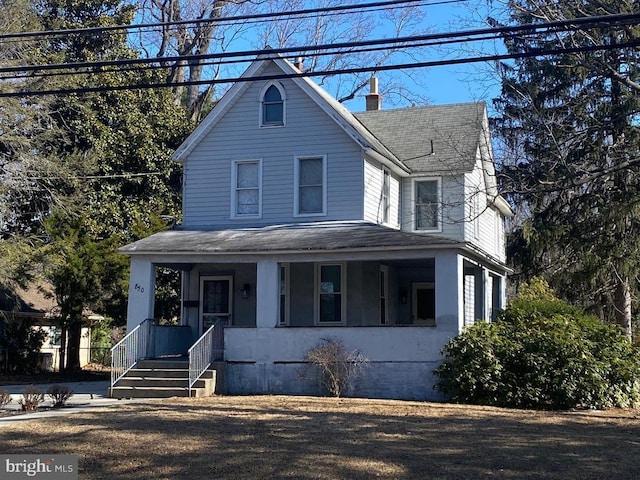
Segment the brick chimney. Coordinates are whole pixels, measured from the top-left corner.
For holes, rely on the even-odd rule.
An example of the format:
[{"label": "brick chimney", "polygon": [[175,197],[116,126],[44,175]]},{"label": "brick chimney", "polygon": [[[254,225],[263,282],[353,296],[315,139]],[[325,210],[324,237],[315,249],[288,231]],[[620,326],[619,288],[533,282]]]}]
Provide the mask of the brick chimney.
[{"label": "brick chimney", "polygon": [[366,95],[366,110],[369,111],[377,110],[381,110],[381,106],[382,98],[378,91],[378,78],[372,77],[369,82],[370,88],[370,93]]},{"label": "brick chimney", "polygon": [[301,72],[305,71],[304,70],[303,62],[303,58],[301,57],[297,57],[295,63],[294,62],[294,67],[298,69]]}]

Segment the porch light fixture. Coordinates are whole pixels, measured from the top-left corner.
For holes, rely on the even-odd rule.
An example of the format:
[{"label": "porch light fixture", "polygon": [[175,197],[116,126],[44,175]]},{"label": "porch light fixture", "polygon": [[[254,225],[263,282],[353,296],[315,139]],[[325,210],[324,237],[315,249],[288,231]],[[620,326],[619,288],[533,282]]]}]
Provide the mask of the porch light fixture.
[{"label": "porch light fixture", "polygon": [[248,284],[244,284],[244,285],[240,291],[241,297],[243,299],[248,299],[249,297],[250,289],[250,285]]}]

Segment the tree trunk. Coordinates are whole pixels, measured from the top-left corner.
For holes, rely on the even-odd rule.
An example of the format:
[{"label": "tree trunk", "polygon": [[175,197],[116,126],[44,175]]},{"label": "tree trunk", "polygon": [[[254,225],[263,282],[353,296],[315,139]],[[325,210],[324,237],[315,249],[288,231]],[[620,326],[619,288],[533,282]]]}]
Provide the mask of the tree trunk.
[{"label": "tree trunk", "polygon": [[69,372],[76,371],[81,369],[80,362],[80,347],[82,327],[82,323],[79,321],[75,321],[69,325],[68,333],[69,332],[68,338],[69,338],[67,353],[67,363],[65,371]]},{"label": "tree trunk", "polygon": [[63,324],[61,327],[61,335],[60,342],[59,359],[58,370],[63,371],[66,367],[66,358],[67,332],[67,327]]},{"label": "tree trunk", "polygon": [[627,278],[626,276],[618,280],[616,287],[614,304],[615,310],[616,321],[623,329],[625,334],[629,340],[632,340],[632,325],[631,292],[628,276]]}]

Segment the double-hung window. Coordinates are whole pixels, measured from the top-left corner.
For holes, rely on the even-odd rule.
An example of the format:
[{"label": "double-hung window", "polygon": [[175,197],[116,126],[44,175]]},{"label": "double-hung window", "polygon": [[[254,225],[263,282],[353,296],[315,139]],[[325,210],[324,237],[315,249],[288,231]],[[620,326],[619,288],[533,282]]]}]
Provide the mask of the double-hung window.
[{"label": "double-hung window", "polygon": [[322,156],[316,156],[312,157],[296,157],[295,170],[294,214],[297,216],[314,216],[326,214],[326,157]]},{"label": "double-hung window", "polygon": [[346,269],[344,264],[339,263],[337,264],[318,264],[316,272],[316,290],[317,294],[316,299],[316,312],[317,324],[321,325],[328,324],[342,324],[346,317]]},{"label": "double-hung window", "polygon": [[236,218],[253,217],[261,217],[261,163],[259,160],[233,161],[232,217]]},{"label": "double-hung window", "polygon": [[439,231],[441,227],[440,223],[441,211],[440,179],[428,179],[426,180],[414,180],[414,230],[419,231]]}]

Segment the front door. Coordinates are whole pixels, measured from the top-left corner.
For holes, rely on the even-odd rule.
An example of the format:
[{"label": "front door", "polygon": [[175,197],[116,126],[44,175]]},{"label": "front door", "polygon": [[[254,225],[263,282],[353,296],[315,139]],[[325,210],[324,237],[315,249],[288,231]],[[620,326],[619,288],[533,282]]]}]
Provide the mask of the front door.
[{"label": "front door", "polygon": [[232,319],[232,276],[208,276],[200,278],[200,306],[200,329],[202,334],[210,327],[217,322],[223,326],[231,325]]}]

